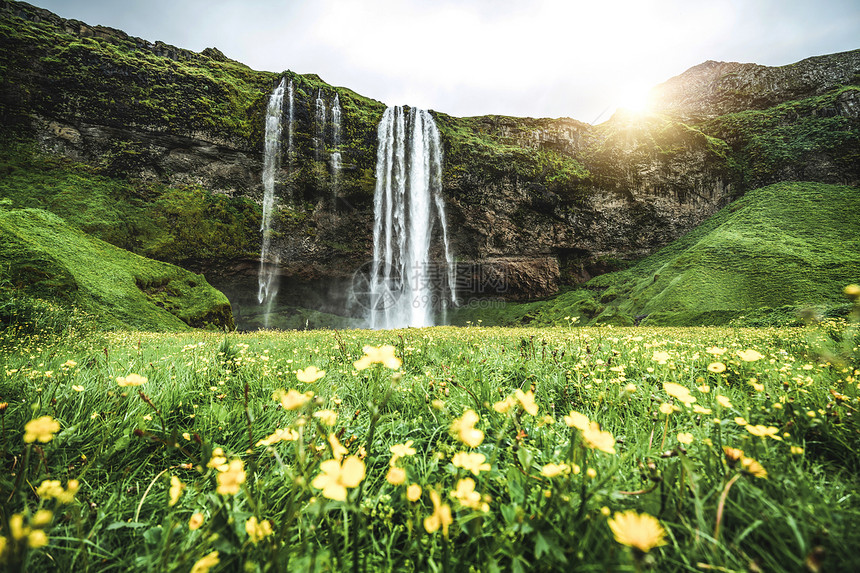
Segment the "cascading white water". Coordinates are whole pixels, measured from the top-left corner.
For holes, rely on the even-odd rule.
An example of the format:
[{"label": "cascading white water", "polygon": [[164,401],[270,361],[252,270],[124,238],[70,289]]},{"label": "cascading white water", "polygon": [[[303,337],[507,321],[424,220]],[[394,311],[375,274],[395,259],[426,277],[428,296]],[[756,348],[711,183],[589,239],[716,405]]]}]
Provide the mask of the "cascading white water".
[{"label": "cascading white water", "polygon": [[[424,327],[432,325],[434,309],[456,303],[453,262],[448,241],[444,204],[441,195],[442,151],[438,130],[432,117],[427,111],[412,108],[408,113],[400,106],[387,108],[378,127],[378,143],[374,205],[374,257],[370,279],[370,328]],[[445,267],[429,260],[434,223],[440,221]]]},{"label": "cascading white water", "polygon": [[315,104],[315,131],[316,131],[314,140],[315,150],[315,160],[320,161],[322,154],[322,150],[324,146],[326,121],[326,105],[320,88],[318,92]]},{"label": "cascading white water", "polygon": [[264,194],[263,198],[261,227],[262,237],[260,264],[258,279],[258,301],[261,305],[265,305],[265,326],[268,327],[268,317],[277,292],[277,267],[279,260],[277,254],[270,256],[271,238],[271,222],[276,200],[275,193],[275,180],[280,158],[281,120],[285,87],[285,77],[274,90],[269,99],[266,116],[262,180]]},{"label": "cascading white water", "polygon": [[337,196],[339,184],[339,174],[341,167],[341,155],[340,151],[341,129],[341,109],[339,100],[339,96],[336,92],[332,107],[332,153],[330,158],[332,175],[332,191],[334,196]]},{"label": "cascading white water", "polygon": [[[288,172],[292,175],[294,148],[293,144],[294,128],[294,89],[293,80],[291,79],[288,85],[288,120],[287,127],[288,131],[287,144],[287,152]],[[290,199],[292,202],[292,190],[290,187]]]}]

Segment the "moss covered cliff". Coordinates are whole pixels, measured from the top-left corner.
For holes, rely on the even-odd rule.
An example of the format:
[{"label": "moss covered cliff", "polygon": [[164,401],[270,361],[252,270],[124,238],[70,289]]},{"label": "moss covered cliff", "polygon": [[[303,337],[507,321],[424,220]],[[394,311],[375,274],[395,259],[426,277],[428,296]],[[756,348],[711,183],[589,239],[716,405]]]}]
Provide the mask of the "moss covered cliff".
[{"label": "moss covered cliff", "polygon": [[[150,260],[104,242],[66,224],[60,217],[41,209],[10,209],[0,205],[0,292],[4,300],[23,297],[51,302],[62,308],[76,308],[91,316],[93,322],[107,328],[130,328],[148,330],[171,330],[197,328],[232,329],[234,325],[229,302],[225,296],[210,286],[203,277],[169,264]],[[5,305],[0,317],[0,322],[16,322],[16,309]]]}]

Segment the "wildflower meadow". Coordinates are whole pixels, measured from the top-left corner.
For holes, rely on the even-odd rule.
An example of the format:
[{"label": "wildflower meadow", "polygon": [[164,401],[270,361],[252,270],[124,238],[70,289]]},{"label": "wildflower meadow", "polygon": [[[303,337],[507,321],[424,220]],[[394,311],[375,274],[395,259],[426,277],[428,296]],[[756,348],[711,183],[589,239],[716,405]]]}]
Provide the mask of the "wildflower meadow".
[{"label": "wildflower meadow", "polygon": [[860,483],[860,407],[859,294],[848,288],[856,307],[850,318],[785,329],[556,327],[541,329],[462,328],[234,333],[50,332],[10,328],[0,333],[0,449],[0,558],[6,570],[115,571],[705,571],[848,571],[860,569]]}]

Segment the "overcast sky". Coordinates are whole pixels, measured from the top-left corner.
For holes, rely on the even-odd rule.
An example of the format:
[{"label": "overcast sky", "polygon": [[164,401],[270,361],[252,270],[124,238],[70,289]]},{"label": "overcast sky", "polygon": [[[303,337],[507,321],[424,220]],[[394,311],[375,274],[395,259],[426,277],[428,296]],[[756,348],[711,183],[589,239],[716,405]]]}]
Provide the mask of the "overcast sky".
[{"label": "overcast sky", "polygon": [[315,73],[332,85],[343,86],[388,104],[407,104],[460,116],[492,114],[539,117],[570,117],[591,123],[605,121],[618,106],[631,105],[644,91],[706,60],[751,62],[768,65],[785,65],[808,57],[860,48],[860,3],[856,0],[404,0],[32,0],[34,4],[66,17],[116,28],[151,41],[157,40],[196,51],[212,46],[257,70]]}]

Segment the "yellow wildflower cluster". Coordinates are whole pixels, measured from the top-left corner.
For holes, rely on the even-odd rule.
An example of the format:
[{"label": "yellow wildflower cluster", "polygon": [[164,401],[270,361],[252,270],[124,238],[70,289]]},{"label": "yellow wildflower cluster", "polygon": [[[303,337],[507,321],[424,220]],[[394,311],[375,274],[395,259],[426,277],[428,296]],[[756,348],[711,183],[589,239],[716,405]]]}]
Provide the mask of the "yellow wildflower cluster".
[{"label": "yellow wildflower cluster", "polygon": [[62,486],[60,480],[45,480],[36,488],[36,493],[38,497],[44,500],[54,499],[63,504],[67,504],[72,502],[80,487],[78,480],[69,480],[65,489]]},{"label": "yellow wildflower cluster", "polygon": [[576,428],[580,431],[584,444],[590,448],[599,450],[609,454],[615,454],[615,438],[611,432],[601,430],[600,425],[596,422],[591,421],[584,415],[575,411],[571,411],[568,415],[564,416],[565,423],[570,427]]},{"label": "yellow wildflower cluster", "polygon": [[141,376],[137,374],[130,374],[125,377],[117,377],[116,379],[117,385],[121,387],[136,386],[140,386],[146,383],[149,380],[145,377]]},{"label": "yellow wildflower cluster", "polygon": [[535,401],[534,393],[530,390],[525,392],[518,388],[513,395],[510,395],[503,400],[497,402],[492,406],[496,412],[502,413],[506,413],[512,408],[518,405],[526,412],[532,416],[536,416],[538,412],[538,407]]},{"label": "yellow wildflower cluster", "polygon": [[60,424],[50,416],[45,415],[30,421],[25,426],[25,431],[23,439],[25,443],[31,443],[35,441],[46,443],[52,440],[54,436],[60,429]]},{"label": "yellow wildflower cluster", "polygon": [[219,472],[216,477],[217,485],[216,492],[222,495],[234,495],[238,493],[242,485],[246,479],[246,473],[244,469],[244,462],[240,459],[235,459],[227,463],[220,448],[216,448],[210,461],[206,466],[213,467]]},{"label": "yellow wildflower cluster", "polygon": [[[10,516],[8,520],[9,533],[12,541],[17,542],[21,542],[25,541],[29,548],[34,549],[48,545],[48,537],[45,529],[50,525],[53,518],[53,513],[49,510],[41,509],[31,516],[27,513],[16,513]],[[0,538],[4,541],[3,545],[5,546],[6,539]],[[28,518],[26,524],[24,518]],[[6,550],[4,546],[0,549]]]},{"label": "yellow wildflower cluster", "polygon": [[479,416],[474,410],[468,409],[461,417],[454,420],[450,429],[452,434],[458,439],[470,447],[474,448],[478,446],[483,442],[484,434],[482,430],[475,428],[475,424],[479,421]]},{"label": "yellow wildflower cluster", "polygon": [[757,461],[745,455],[743,450],[724,446],[723,450],[725,454],[728,465],[733,468],[738,467],[743,473],[759,478],[766,479],[768,475],[764,467]]},{"label": "yellow wildflower cluster", "polygon": [[364,355],[358,361],[354,362],[354,367],[358,370],[363,370],[369,368],[372,364],[379,363],[388,368],[394,370],[398,369],[403,362],[395,356],[395,348],[390,345],[385,345],[377,347],[367,345],[363,347]]},{"label": "yellow wildflower cluster", "polygon": [[245,522],[245,530],[249,537],[249,538],[255,545],[273,533],[272,524],[270,520],[266,519],[262,521],[258,521],[256,517],[252,516]]}]

